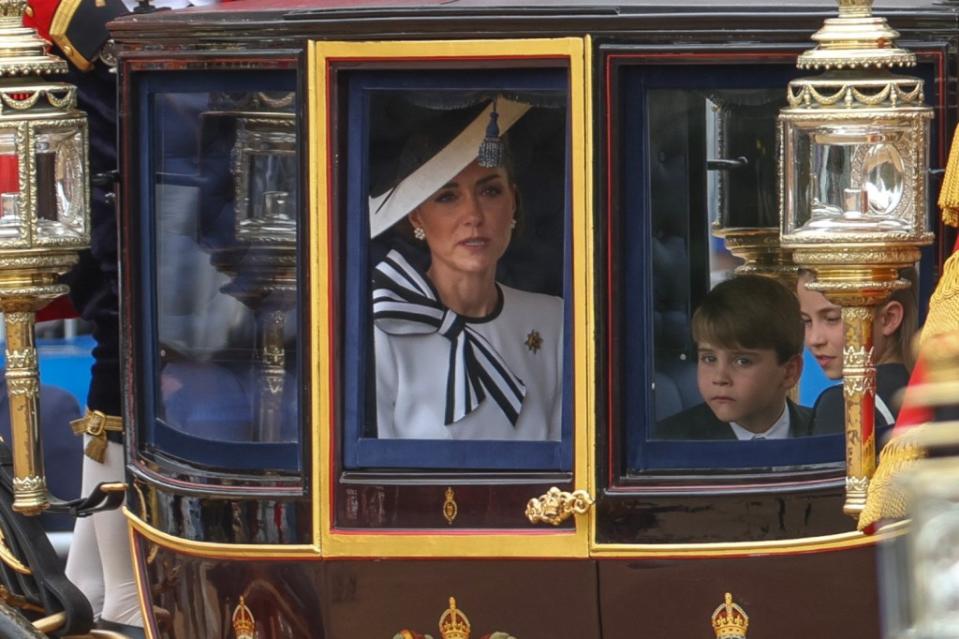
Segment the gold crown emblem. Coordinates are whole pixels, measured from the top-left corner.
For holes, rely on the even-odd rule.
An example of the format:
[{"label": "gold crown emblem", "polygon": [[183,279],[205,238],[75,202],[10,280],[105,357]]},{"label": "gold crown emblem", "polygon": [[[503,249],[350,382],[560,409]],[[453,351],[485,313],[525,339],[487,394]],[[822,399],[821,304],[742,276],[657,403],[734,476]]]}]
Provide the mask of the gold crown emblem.
[{"label": "gold crown emblem", "polygon": [[232,623],[236,639],[255,639],[255,629],[256,625],[252,613],[245,603],[243,595],[241,596],[238,604],[234,610],[232,617]]},{"label": "gold crown emblem", "polygon": [[712,625],[717,639],[745,639],[749,623],[748,617],[743,608],[733,602],[731,593],[725,593],[725,602],[717,607],[713,613],[711,619]]},{"label": "gold crown emblem", "polygon": [[439,628],[442,639],[469,639],[471,626],[468,619],[464,613],[456,608],[456,602],[454,597],[449,597],[450,607],[439,617]]}]

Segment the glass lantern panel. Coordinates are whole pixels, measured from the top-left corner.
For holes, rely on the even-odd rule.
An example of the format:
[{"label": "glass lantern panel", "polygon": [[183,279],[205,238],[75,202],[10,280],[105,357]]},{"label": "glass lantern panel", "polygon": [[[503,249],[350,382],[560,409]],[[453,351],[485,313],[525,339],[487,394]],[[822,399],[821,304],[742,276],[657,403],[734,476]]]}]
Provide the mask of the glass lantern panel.
[{"label": "glass lantern panel", "polygon": [[[151,120],[143,126],[149,149],[148,192],[153,193],[146,206],[152,213],[154,255],[149,261],[154,299],[153,434],[147,438],[155,449],[181,460],[218,468],[296,470],[300,463],[298,393],[299,384],[297,298],[297,172],[296,133],[293,112],[277,113],[276,93],[234,88],[251,85],[250,78],[215,79],[198,73],[189,83],[156,84],[148,99]],[[284,86],[292,85],[291,76],[283,75]]]},{"label": "glass lantern panel", "polygon": [[16,131],[11,129],[0,130],[0,243],[15,240],[21,240],[25,238],[25,224],[21,212],[19,174],[19,161],[17,149]]},{"label": "glass lantern panel", "polygon": [[87,198],[87,183],[85,153],[82,130],[78,128],[37,131],[35,141],[36,183],[36,228],[39,242],[54,240],[61,242],[65,239],[81,241],[87,236],[85,214]]},{"label": "glass lantern panel", "polygon": [[296,233],[291,205],[297,200],[296,177],[297,162],[295,133],[292,127],[293,122],[292,115],[288,118],[268,118],[266,126],[261,122],[255,127],[246,119],[240,118],[237,129],[237,140],[234,151],[237,157],[234,170],[237,181],[237,239],[249,239],[266,230],[272,233]]},{"label": "glass lantern panel", "polygon": [[917,232],[917,221],[915,213],[915,172],[910,149],[925,142],[915,139],[915,130],[911,126],[886,123],[861,122],[850,124],[805,126],[787,125],[788,144],[795,153],[787,153],[787,185],[792,178],[792,216],[787,222],[787,233],[810,233]]}]

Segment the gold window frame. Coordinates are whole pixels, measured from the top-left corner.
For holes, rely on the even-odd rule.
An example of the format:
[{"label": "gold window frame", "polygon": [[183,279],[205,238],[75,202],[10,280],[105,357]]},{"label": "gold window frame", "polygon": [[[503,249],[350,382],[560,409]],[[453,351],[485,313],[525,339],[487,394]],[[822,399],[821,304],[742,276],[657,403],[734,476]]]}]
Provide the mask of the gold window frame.
[{"label": "gold window frame", "polygon": [[334,215],[330,145],[331,135],[331,71],[335,65],[348,64],[351,70],[395,61],[419,68],[435,64],[439,68],[483,69],[492,59],[501,67],[514,59],[519,67],[538,60],[566,60],[570,81],[570,179],[572,254],[570,270],[574,303],[572,307],[573,425],[573,488],[591,491],[590,462],[594,434],[595,396],[591,391],[595,361],[593,299],[593,227],[591,209],[591,175],[588,169],[591,156],[590,39],[580,38],[437,41],[388,41],[368,42],[312,41],[308,44],[308,188],[310,213],[307,222],[311,339],[309,357],[312,385],[309,393],[312,429],[312,479],[314,542],[321,555],[331,557],[587,557],[589,515],[576,515],[575,529],[541,527],[513,531],[456,529],[432,530],[384,529],[380,531],[337,530],[334,525],[333,481],[334,455],[332,429],[340,426],[334,413],[334,392],[337,383],[330,365],[335,351],[335,318],[331,300],[338,273],[329,249]]}]

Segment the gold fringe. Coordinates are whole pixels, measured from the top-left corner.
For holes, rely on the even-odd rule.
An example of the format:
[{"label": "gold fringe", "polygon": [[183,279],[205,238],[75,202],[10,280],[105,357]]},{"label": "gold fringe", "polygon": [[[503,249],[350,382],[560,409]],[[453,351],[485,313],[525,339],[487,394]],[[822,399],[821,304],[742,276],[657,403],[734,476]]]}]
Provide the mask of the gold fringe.
[{"label": "gold fringe", "polygon": [[865,506],[859,518],[858,529],[862,530],[871,525],[885,519],[900,519],[908,516],[908,505],[905,496],[896,481],[900,474],[924,457],[926,453],[916,444],[916,433],[922,431],[925,426],[920,426],[895,437],[888,442],[882,450],[876,471],[869,484]]},{"label": "gold fringe", "polygon": [[938,202],[941,212],[943,223],[955,227],[959,227],[959,126],[954,133]]},{"label": "gold fringe", "polygon": [[955,252],[945,261],[942,274],[930,299],[927,317],[920,334],[919,343],[920,349],[930,338],[943,333],[956,331],[959,326],[959,252]]}]

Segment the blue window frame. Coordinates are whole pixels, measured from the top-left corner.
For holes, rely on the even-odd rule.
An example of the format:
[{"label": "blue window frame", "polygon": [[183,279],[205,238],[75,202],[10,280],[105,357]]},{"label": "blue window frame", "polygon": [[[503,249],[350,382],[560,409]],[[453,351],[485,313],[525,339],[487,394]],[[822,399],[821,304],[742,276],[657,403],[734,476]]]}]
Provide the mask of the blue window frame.
[{"label": "blue window frame", "polygon": [[[346,117],[346,185],[345,210],[342,218],[345,249],[343,324],[344,381],[343,460],[345,469],[445,469],[570,471],[572,467],[571,370],[570,347],[572,314],[568,302],[564,309],[563,412],[560,441],[503,441],[380,439],[376,437],[375,383],[373,369],[370,277],[374,266],[391,247],[376,239],[370,241],[368,199],[374,180],[370,147],[371,131],[376,125],[372,105],[379,97],[401,92],[435,96],[517,92],[526,96],[540,95],[560,104],[551,117],[559,122],[558,139],[551,140],[560,157],[553,159],[562,173],[562,193],[546,223],[539,219],[538,231],[546,229],[548,262],[558,268],[543,268],[538,281],[528,276],[524,282],[505,281],[521,289],[547,292],[570,300],[569,256],[570,240],[568,73],[564,68],[539,68],[535,69],[504,69],[491,71],[447,70],[348,71],[339,73],[345,77],[345,105],[338,105]],[[499,265],[512,264],[514,272],[538,266],[515,241]],[[544,193],[524,193],[522,179],[518,178],[521,200],[544,197]],[[511,279],[501,267],[496,280]],[[536,243],[536,238],[528,237],[525,249]]]},{"label": "blue window frame", "polygon": [[[844,438],[841,433],[782,440],[740,441],[689,441],[656,439],[652,433],[657,420],[656,388],[663,398],[667,385],[685,410],[701,401],[695,386],[696,354],[687,322],[698,303],[696,291],[686,290],[682,316],[687,325],[671,327],[682,343],[676,347],[677,355],[668,362],[656,361],[667,318],[657,306],[657,271],[654,253],[663,250],[657,228],[676,223],[685,230],[683,268],[689,268],[690,289],[699,288],[698,299],[710,288],[708,252],[722,242],[708,236],[710,219],[705,216],[708,182],[699,166],[682,165],[689,178],[689,191],[674,197],[686,205],[667,212],[662,199],[653,204],[654,163],[670,159],[650,148],[653,135],[663,135],[663,128],[653,123],[651,99],[658,91],[667,96],[673,91],[706,96],[721,91],[781,90],[784,102],[787,83],[799,73],[791,62],[755,64],[746,67],[728,64],[622,64],[618,76],[618,133],[620,173],[624,178],[617,191],[620,203],[620,245],[610,249],[617,252],[622,281],[631,283],[630,289],[609,292],[622,300],[617,322],[622,345],[621,388],[642,392],[620,392],[619,399],[625,442],[623,460],[627,476],[651,472],[700,470],[737,472],[775,468],[813,466],[841,462],[844,458]],[[934,258],[931,249],[925,250],[920,275],[920,302],[923,307]],[[929,95],[935,92],[933,64],[921,64],[915,73],[925,80]],[[699,141],[683,140],[704,164],[709,153]],[[826,387],[818,370],[811,369],[801,382]],[[698,188],[700,201],[688,200]],[[934,124],[932,139],[937,139]]]},{"label": "blue window frame", "polygon": [[[183,320],[206,325],[211,331],[231,332],[242,337],[242,348],[224,338],[222,348],[240,350],[247,361],[242,371],[230,370],[213,352],[198,355],[186,348],[181,353],[166,335],[174,322],[166,312],[177,286],[183,286],[187,307],[205,274],[217,274],[214,263],[218,251],[235,247],[234,229],[236,208],[232,160],[234,137],[225,136],[213,142],[217,148],[200,146],[201,130],[218,109],[226,120],[229,109],[215,102],[254,96],[292,95],[297,89],[296,71],[233,71],[213,70],[170,74],[160,71],[139,73],[134,77],[139,153],[139,244],[139,283],[142,293],[138,328],[141,347],[141,406],[142,442],[147,448],[199,467],[231,471],[265,471],[294,472],[302,469],[299,380],[302,355],[295,346],[286,348],[282,406],[282,433],[266,441],[255,433],[257,418],[253,416],[257,382],[254,361],[256,322],[235,298],[230,304],[231,326],[217,326],[211,316],[182,312]],[[286,171],[284,179],[293,181],[287,209],[293,219],[298,219],[297,176]],[[298,292],[292,309],[287,312],[287,342],[296,341]],[[172,390],[164,367],[187,371]],[[182,199],[182,208],[166,213],[159,211],[158,196],[168,203]],[[229,296],[213,281],[206,289],[207,297]],[[219,217],[210,215],[210,198],[217,198]],[[285,102],[293,121],[296,100]],[[237,135],[239,125],[233,120],[229,135]],[[175,234],[160,225],[177,226]],[[251,194],[263,184],[249,185]]]}]

